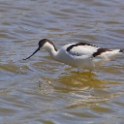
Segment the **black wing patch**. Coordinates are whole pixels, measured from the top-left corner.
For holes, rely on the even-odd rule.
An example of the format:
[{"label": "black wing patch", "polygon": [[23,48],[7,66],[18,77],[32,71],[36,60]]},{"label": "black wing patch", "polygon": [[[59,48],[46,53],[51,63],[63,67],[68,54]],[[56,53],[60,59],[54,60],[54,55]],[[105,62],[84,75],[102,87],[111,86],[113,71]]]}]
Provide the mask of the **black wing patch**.
[{"label": "black wing patch", "polygon": [[102,54],[103,53],[109,51],[113,51],[111,49],[105,48],[99,48],[96,52],[92,54],[93,56],[94,57],[95,57]]},{"label": "black wing patch", "polygon": [[89,46],[93,46],[98,48],[99,47],[92,44],[80,42],[80,43],[75,44],[70,46],[66,49],[68,52],[71,51],[72,48],[74,47],[81,46],[85,46],[85,45]]}]

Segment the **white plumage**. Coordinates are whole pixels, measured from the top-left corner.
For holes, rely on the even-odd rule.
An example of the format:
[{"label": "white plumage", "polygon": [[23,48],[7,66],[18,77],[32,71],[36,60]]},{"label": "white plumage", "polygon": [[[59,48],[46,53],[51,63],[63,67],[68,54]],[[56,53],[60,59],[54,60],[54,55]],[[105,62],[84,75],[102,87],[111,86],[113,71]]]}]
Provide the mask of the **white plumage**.
[{"label": "white plumage", "polygon": [[52,58],[58,61],[79,69],[80,70],[82,68],[89,69],[91,70],[102,65],[119,55],[124,51],[123,49],[115,49],[101,48],[97,46],[86,43],[74,43],[68,44],[62,47],[58,50],[57,50],[55,46],[50,40],[46,39],[43,39],[39,41],[39,46],[34,53],[25,59],[24,60],[28,59],[32,56],[38,51],[42,48],[48,51]]}]

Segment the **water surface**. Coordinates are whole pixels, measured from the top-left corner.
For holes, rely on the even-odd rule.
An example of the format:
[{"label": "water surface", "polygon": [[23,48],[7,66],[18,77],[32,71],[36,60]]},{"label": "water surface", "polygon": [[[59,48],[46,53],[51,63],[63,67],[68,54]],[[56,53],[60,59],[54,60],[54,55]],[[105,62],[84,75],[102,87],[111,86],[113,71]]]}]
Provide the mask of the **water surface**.
[{"label": "water surface", "polygon": [[124,123],[124,76],[124,54],[118,57],[101,68],[97,71],[90,73],[86,71],[79,73],[76,69],[55,61],[44,51],[39,52],[29,60],[25,61],[21,60],[31,54],[37,47],[38,42],[40,39],[47,38],[53,41],[57,48],[60,48],[62,45],[73,42],[83,41],[107,48],[124,48],[124,2],[121,0],[116,0],[110,1],[106,0],[102,1],[96,0],[70,0],[66,1],[56,0],[49,1],[41,0],[28,0],[24,1],[8,0],[0,0],[0,7],[0,57],[1,55],[0,64],[0,123],[3,124],[107,124]]}]

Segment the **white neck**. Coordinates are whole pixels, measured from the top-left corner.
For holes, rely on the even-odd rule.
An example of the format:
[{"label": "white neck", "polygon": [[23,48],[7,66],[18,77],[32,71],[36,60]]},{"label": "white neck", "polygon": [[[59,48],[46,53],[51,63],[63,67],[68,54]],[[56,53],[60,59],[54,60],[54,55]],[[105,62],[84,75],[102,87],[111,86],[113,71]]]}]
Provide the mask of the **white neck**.
[{"label": "white neck", "polygon": [[47,50],[52,58],[56,59],[58,51],[56,51],[54,47],[51,43],[47,42],[46,42],[43,47],[46,51]]}]

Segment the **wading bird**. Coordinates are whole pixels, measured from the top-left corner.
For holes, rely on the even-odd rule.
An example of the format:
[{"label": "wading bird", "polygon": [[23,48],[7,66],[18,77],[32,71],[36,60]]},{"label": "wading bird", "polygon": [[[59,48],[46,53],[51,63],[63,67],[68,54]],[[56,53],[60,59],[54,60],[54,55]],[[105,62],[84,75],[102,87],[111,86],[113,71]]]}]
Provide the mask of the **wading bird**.
[{"label": "wading bird", "polygon": [[117,56],[124,52],[124,49],[115,49],[101,48],[97,46],[87,43],[80,42],[78,43],[71,43],[66,45],[62,47],[58,50],[57,49],[53,43],[49,40],[47,39],[43,39],[39,41],[38,47],[34,53],[25,59],[22,60],[30,59],[29,58],[31,57],[42,48],[43,49],[45,49],[49,53],[52,58],[60,62],[64,63],[73,67],[79,68],[78,69],[78,70],[83,69],[81,68],[91,70],[100,66],[113,59]]}]

